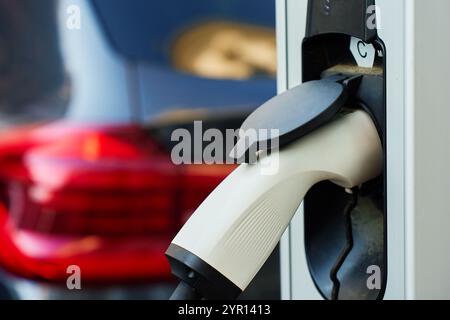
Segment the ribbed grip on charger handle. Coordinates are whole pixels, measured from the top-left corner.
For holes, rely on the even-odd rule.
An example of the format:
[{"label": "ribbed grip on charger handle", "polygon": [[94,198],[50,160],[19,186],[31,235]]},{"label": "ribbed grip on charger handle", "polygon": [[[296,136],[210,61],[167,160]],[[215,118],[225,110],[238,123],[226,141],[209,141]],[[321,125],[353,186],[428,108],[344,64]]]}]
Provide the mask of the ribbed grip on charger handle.
[{"label": "ribbed grip on charger handle", "polygon": [[[270,155],[253,165],[243,164],[225,179],[194,213],[172,242],[173,246],[190,253],[217,271],[241,290],[245,289],[273,251],[310,188],[320,181],[329,180],[344,188],[352,188],[377,177],[382,173],[383,157],[382,144],[376,128],[369,115],[360,110],[340,117],[278,152]],[[264,173],[269,165],[279,169],[273,174]],[[323,201],[327,201],[325,193]]]}]

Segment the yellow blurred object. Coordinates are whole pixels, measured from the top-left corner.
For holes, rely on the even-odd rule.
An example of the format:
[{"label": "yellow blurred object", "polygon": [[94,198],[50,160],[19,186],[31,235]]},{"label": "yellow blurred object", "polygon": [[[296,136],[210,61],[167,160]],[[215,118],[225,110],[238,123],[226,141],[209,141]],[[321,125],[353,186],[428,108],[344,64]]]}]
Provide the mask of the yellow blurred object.
[{"label": "yellow blurred object", "polygon": [[220,21],[216,21],[194,26],[180,36],[175,42],[172,53],[173,61],[175,68],[181,71],[204,77],[219,79],[247,79],[261,73],[272,76],[276,74],[276,48],[275,33],[273,29],[239,23]]},{"label": "yellow blurred object", "polygon": [[100,143],[99,138],[97,135],[93,134],[93,135],[88,136],[84,142],[83,147],[83,158],[88,161],[94,161],[98,160],[98,158],[100,151]]},{"label": "yellow blurred object", "polygon": [[99,249],[102,245],[102,241],[99,237],[91,236],[87,236],[78,240],[75,240],[64,245],[57,250],[57,254],[59,258],[65,257],[69,257],[78,254],[88,254],[93,252]]}]

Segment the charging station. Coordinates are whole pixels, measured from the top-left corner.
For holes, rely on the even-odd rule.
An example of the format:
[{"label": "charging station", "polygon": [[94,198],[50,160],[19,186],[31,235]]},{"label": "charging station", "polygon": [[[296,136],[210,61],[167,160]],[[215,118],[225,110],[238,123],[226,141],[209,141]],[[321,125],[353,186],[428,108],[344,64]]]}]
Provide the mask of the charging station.
[{"label": "charging station", "polygon": [[[384,167],[382,177],[360,187],[358,194],[343,190],[327,182],[320,183],[311,189],[282,239],[281,253],[282,299],[450,299],[450,235],[447,230],[450,225],[450,210],[448,204],[450,192],[450,134],[447,128],[450,117],[449,60],[450,45],[446,36],[450,26],[450,2],[443,0],[422,1],[418,0],[277,0],[278,82],[280,93],[308,81],[322,78],[331,72],[362,75],[363,79],[355,95],[355,102],[370,108],[383,141]],[[376,15],[376,28],[371,28],[373,16]]]}]

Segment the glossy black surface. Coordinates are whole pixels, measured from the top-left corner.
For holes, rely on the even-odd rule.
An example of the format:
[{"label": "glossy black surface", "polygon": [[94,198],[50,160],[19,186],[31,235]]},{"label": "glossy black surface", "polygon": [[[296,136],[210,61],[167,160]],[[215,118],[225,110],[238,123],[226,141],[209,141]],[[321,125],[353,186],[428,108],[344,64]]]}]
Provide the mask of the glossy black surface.
[{"label": "glossy black surface", "polygon": [[[317,81],[311,81],[298,86],[270,100],[255,111],[246,119],[241,128],[245,132],[254,130],[257,134],[257,140],[252,142],[247,146],[250,150],[254,144],[258,144],[258,150],[267,150],[274,146],[273,141],[278,140],[279,146],[283,146],[302,137],[322,125],[331,120],[344,105],[347,98],[347,93],[346,89],[343,85],[332,80],[321,80]],[[268,132],[268,135],[258,134],[263,132]]]}]

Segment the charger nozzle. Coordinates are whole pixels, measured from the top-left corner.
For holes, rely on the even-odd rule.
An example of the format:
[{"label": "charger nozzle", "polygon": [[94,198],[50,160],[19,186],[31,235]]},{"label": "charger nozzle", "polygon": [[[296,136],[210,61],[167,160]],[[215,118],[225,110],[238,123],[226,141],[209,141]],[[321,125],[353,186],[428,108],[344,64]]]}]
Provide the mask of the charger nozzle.
[{"label": "charger nozzle", "polygon": [[[344,188],[352,188],[375,178],[381,174],[383,163],[383,149],[377,129],[369,115],[363,111],[357,111],[339,116],[333,121],[317,129],[278,152],[274,152],[252,165],[244,164],[239,167],[226,179],[218,187],[200,206],[174,239],[167,252],[174,274],[189,286],[195,289],[196,294],[206,298],[229,299],[236,298],[248,285],[265,262],[279,241],[309,189],[318,182],[329,180]],[[273,174],[264,174],[263,167],[268,164],[276,165],[277,169]],[[178,291],[189,297],[194,295],[183,284]],[[189,278],[189,272],[193,272],[194,277]]]}]

